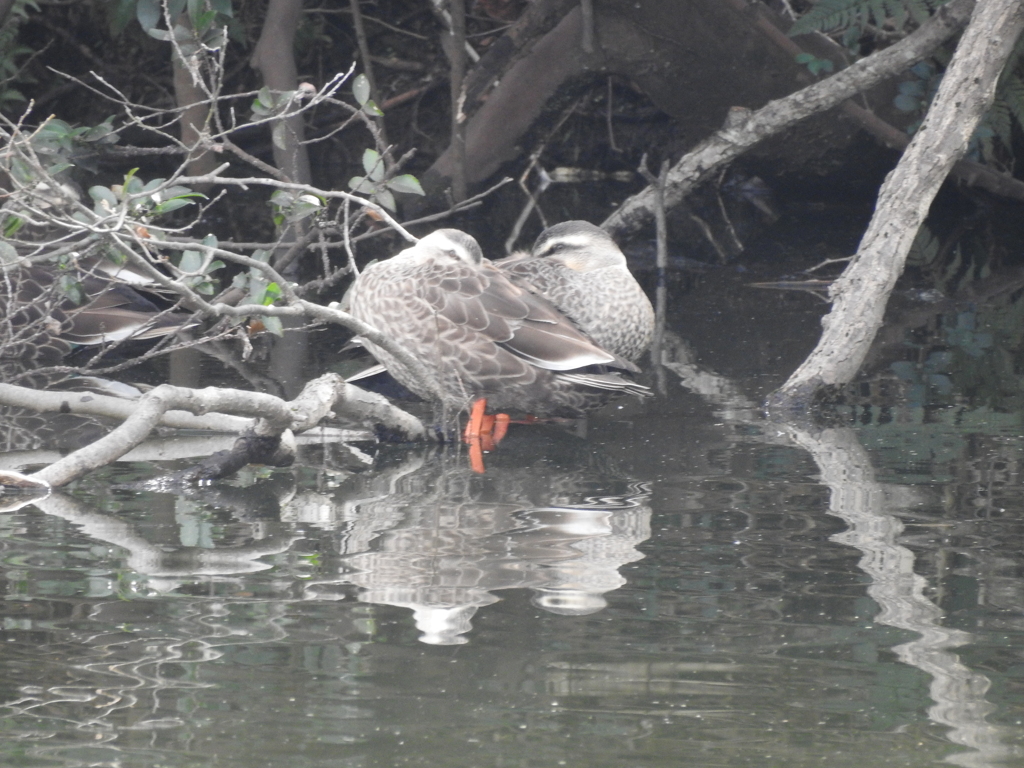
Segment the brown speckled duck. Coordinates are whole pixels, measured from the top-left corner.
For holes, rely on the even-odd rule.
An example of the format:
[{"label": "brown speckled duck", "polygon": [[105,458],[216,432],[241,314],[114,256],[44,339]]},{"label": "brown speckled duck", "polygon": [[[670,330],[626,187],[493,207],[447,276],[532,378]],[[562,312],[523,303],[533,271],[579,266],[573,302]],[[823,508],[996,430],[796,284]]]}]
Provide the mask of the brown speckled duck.
[{"label": "brown speckled duck", "polygon": [[[649,391],[621,374],[638,370],[632,362],[599,346],[544,297],[515,283],[483,255],[476,239],[457,229],[439,229],[395,256],[367,267],[355,282],[346,300],[352,314],[395,340],[420,361],[441,386],[446,422],[483,397],[492,409],[517,411],[540,416],[579,416],[621,393],[644,395]],[[423,398],[432,400],[431,389],[386,351],[365,340],[365,345],[398,381]]]},{"label": "brown speckled duck", "polygon": [[607,232],[585,221],[568,221],[550,227],[542,232],[530,253],[518,253],[494,263],[515,282],[546,298],[568,317],[602,349],[634,363],[651,345],[656,317],[650,301],[627,267],[625,256]]},{"label": "brown speckled duck", "polygon": [[0,272],[0,381],[15,377],[18,373],[61,364],[64,357],[80,346],[93,347],[129,340],[152,340],[172,334],[185,326],[191,316],[186,313],[161,310],[131,286],[141,284],[141,278],[125,268],[114,268],[118,277],[113,278],[99,270],[59,270],[42,266],[10,265]]}]

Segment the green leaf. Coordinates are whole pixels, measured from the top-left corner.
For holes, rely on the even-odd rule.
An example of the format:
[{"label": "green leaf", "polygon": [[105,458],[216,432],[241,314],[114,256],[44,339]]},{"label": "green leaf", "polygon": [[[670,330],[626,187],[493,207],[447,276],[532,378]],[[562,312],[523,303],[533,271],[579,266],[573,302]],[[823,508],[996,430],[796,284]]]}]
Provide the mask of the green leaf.
[{"label": "green leaf", "polygon": [[109,4],[107,14],[111,36],[116,38],[125,30],[133,18],[137,18],[137,3],[133,0],[115,0],[117,1]]},{"label": "green leaf", "polygon": [[391,211],[396,211],[397,208],[395,200],[391,192],[386,189],[381,189],[376,193],[375,198],[378,203],[385,208]]},{"label": "green leaf", "polygon": [[11,163],[11,174],[21,183],[27,185],[35,182],[34,169],[30,166],[22,159],[18,157],[13,157]]},{"label": "green leaf", "polygon": [[276,300],[281,298],[282,294],[282,290],[277,282],[271,282],[266,285],[262,302],[264,306],[272,305]]},{"label": "green leaf", "polygon": [[224,27],[219,25],[212,26],[203,33],[201,39],[203,45],[212,50],[217,50],[224,46],[227,42],[227,36]]},{"label": "green leaf", "polygon": [[292,222],[301,220],[317,213],[322,209],[322,202],[318,197],[308,194],[303,194],[298,197],[290,208],[287,215],[288,220]]},{"label": "green leaf", "polygon": [[0,264],[11,265],[17,262],[19,258],[18,252],[13,246],[8,243],[0,241]]},{"label": "green leaf", "polygon": [[380,155],[375,149],[367,148],[364,152],[362,158],[362,163],[368,178],[375,182],[380,181],[385,176],[385,169]]},{"label": "green leaf", "polygon": [[98,125],[91,127],[82,135],[81,140],[89,142],[95,142],[108,143],[112,135],[115,143],[119,138],[113,131],[112,118],[109,118]]},{"label": "green leaf", "polygon": [[193,23],[195,29],[201,33],[204,33],[210,30],[216,19],[217,15],[216,11],[205,11],[207,12],[200,13],[195,17]]},{"label": "green leaf", "polygon": [[182,271],[188,273],[195,273],[201,268],[203,259],[201,252],[192,250],[185,250],[182,254],[178,267]]},{"label": "green leaf", "polygon": [[261,274],[257,274],[250,272],[249,281],[249,291],[247,297],[240,303],[245,304],[263,304],[263,299],[268,281]]},{"label": "green leaf", "polygon": [[294,199],[294,195],[290,192],[286,190],[276,190],[271,196],[270,201],[272,204],[282,208],[286,208],[290,206]]},{"label": "green leaf", "polygon": [[98,185],[92,187],[88,190],[88,194],[96,203],[95,207],[97,211],[102,213],[112,211],[118,204],[118,198],[111,189]]},{"label": "green leaf", "polygon": [[257,98],[258,102],[264,107],[268,109],[273,109],[276,105],[274,95],[272,91],[268,87],[264,86],[258,91]]},{"label": "green leaf", "polygon": [[281,319],[277,316],[262,316],[262,323],[267,331],[272,334],[279,337],[283,337],[283,325]]},{"label": "green leaf", "polygon": [[193,201],[179,197],[165,201],[154,206],[151,210],[153,215],[162,215],[194,203]]},{"label": "green leaf", "polygon": [[24,220],[16,216],[8,216],[3,223],[3,233],[5,237],[13,237],[24,224]]},{"label": "green leaf", "polygon": [[69,135],[74,131],[68,122],[54,118],[47,121],[39,130],[40,136],[63,137]]},{"label": "green leaf", "polygon": [[416,177],[410,174],[404,174],[395,177],[386,182],[386,186],[390,189],[395,192],[421,195],[425,195],[425,193]]},{"label": "green leaf", "polygon": [[283,120],[274,125],[272,132],[272,141],[275,147],[282,150],[287,150],[287,125]]},{"label": "green leaf", "polygon": [[370,115],[379,117],[384,115],[383,111],[376,105],[374,101],[371,100],[362,105],[363,111]]},{"label": "green leaf", "polygon": [[159,0],[138,0],[136,8],[136,16],[143,30],[148,33],[158,25],[161,19],[162,9]]},{"label": "green leaf", "polygon": [[207,196],[203,193],[193,192],[190,188],[180,185],[175,185],[165,189],[161,194],[162,199],[169,199],[177,197],[200,197],[204,198]]},{"label": "green leaf", "polygon": [[121,266],[127,263],[128,258],[126,254],[116,250],[109,249],[104,253],[104,257],[116,265]]},{"label": "green leaf", "polygon": [[354,79],[352,88],[354,97],[356,101],[361,107],[365,106],[370,96],[370,86],[368,78],[364,74],[360,74]]},{"label": "green leaf", "polygon": [[350,179],[348,183],[349,188],[358,193],[369,194],[373,193],[376,188],[372,183],[362,176],[355,176]]},{"label": "green leaf", "polygon": [[87,297],[84,289],[81,283],[70,274],[62,274],[56,279],[58,290],[76,305],[80,305],[84,303]]},{"label": "green leaf", "polygon": [[127,191],[131,192],[132,190],[131,182],[135,180],[138,190],[141,190],[142,186],[142,181],[135,178],[139,168],[136,167],[131,169],[128,173],[125,174],[123,185]]}]

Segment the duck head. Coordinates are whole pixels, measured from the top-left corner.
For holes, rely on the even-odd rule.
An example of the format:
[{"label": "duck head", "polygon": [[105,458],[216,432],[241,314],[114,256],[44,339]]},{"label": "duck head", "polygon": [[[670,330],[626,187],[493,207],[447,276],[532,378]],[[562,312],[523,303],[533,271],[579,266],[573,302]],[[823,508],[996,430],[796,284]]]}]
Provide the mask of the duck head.
[{"label": "duck head", "polygon": [[615,242],[607,232],[589,222],[576,220],[564,222],[550,227],[542,232],[533,246],[531,256],[537,258],[550,258],[560,262],[569,268],[581,272],[585,272],[612,267],[626,267],[626,258]]},{"label": "duck head", "polygon": [[412,264],[420,264],[437,260],[454,260],[477,268],[484,260],[482,250],[475,238],[460,230],[448,228],[434,231],[403,251],[395,257],[407,261]]}]

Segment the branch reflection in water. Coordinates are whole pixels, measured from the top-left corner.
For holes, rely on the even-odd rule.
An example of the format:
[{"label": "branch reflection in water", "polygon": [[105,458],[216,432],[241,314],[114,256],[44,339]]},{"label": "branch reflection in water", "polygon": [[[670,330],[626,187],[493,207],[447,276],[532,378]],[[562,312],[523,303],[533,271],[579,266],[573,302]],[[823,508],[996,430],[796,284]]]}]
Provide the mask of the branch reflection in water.
[{"label": "branch reflection in water", "polygon": [[[763,424],[751,435],[754,440],[796,445],[810,453],[820,473],[820,480],[831,492],[829,512],[845,521],[849,530],[831,537],[864,553],[858,565],[871,580],[866,590],[882,610],[873,622],[919,633],[919,638],[892,648],[902,662],[931,676],[930,694],[935,704],[928,712],[932,721],[950,727],[946,738],[971,750],[946,757],[946,763],[979,768],[1000,765],[1022,758],[1024,751],[1010,743],[1017,737],[1013,730],[986,722],[998,708],[984,698],[991,685],[990,679],[963,664],[952,649],[972,643],[972,634],[943,626],[943,611],[926,596],[927,580],[915,572],[915,553],[898,542],[904,523],[894,514],[901,496],[914,496],[912,488],[883,484],[876,479],[870,458],[852,428],[821,429],[784,420]],[[697,366],[685,341],[671,335],[662,363],[679,376],[682,385],[716,405],[723,422],[737,426],[756,424],[753,405],[731,381]]]},{"label": "branch reflection in water", "polygon": [[[733,383],[693,364],[687,349],[670,338],[664,358],[671,388],[676,378],[716,411],[669,446],[671,464],[657,465],[665,446],[646,447],[647,425],[639,421],[641,440],[602,443],[599,427],[587,442],[539,429],[489,456],[487,475],[470,473],[459,455],[395,448],[378,453],[372,470],[360,455],[322,457],[295,471],[270,473],[237,487],[222,485],[189,497],[158,493],[121,496],[104,484],[139,471],[132,468],[0,517],[6,597],[0,677],[5,758],[59,765],[391,766],[413,757],[422,765],[475,766],[537,761],[617,768],[641,760],[653,766],[752,764],[770,748],[777,764],[922,765],[941,760],[964,766],[1012,765],[1020,761],[1016,706],[996,653],[1020,581],[1016,571],[995,582],[976,579],[988,602],[1003,594],[1005,615],[986,614],[934,596],[936,548],[920,541],[922,525],[970,527],[976,520],[942,515],[932,496],[959,493],[954,486],[889,482],[869,461],[863,432],[764,421]],[[1015,524],[997,522],[957,542],[956,553],[993,546],[993,530],[1011,540]],[[1002,506],[1019,506],[1018,485],[984,489]],[[609,458],[616,449],[644,470],[618,471]],[[658,472],[656,504],[640,471]]]},{"label": "branch reflection in water", "polygon": [[[626,583],[617,569],[642,557],[635,547],[651,535],[646,485],[618,475],[592,450],[581,452],[583,469],[562,470],[538,457],[536,465],[503,467],[497,460],[484,477],[470,471],[463,455],[423,447],[392,450],[380,458],[381,471],[361,473],[342,472],[316,490],[299,491],[285,472],[246,488],[206,488],[193,499],[153,493],[146,516],[125,519],[97,511],[71,495],[57,494],[34,502],[45,517],[26,509],[3,520],[14,527],[5,546],[8,584],[16,577],[27,611],[24,629],[47,628],[46,653],[29,644],[8,645],[14,666],[31,672],[4,676],[18,695],[5,697],[3,722],[7,733],[23,738],[37,758],[65,759],[80,739],[92,762],[125,752],[127,730],[152,734],[154,754],[179,749],[196,736],[198,691],[221,686],[205,682],[204,666],[216,660],[250,663],[290,646],[346,647],[352,658],[340,664],[360,666],[358,647],[374,637],[371,603],[411,608],[425,644],[465,644],[475,611],[500,599],[495,592],[518,587],[532,590],[534,604],[551,614],[582,615],[602,610],[606,593]],[[83,586],[81,573],[67,566],[76,556],[57,542],[49,552],[26,537],[23,557],[18,532],[61,519],[73,523],[85,537],[91,579]],[[553,436],[575,450],[580,440]],[[295,620],[312,609],[318,621]],[[21,557],[30,568],[10,569]],[[339,611],[336,600],[350,600]]]}]

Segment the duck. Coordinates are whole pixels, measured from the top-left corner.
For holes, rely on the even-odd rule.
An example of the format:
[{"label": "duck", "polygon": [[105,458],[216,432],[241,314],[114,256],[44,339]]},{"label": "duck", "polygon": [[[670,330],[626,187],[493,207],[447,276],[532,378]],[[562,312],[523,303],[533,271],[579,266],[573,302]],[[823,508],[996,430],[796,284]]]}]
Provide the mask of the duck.
[{"label": "duck", "polygon": [[162,310],[132,286],[139,281],[134,274],[121,269],[115,277],[96,269],[78,269],[62,270],[44,265],[7,265],[0,276],[0,312],[4,319],[0,334],[0,361],[23,371],[58,365],[76,349],[118,342],[157,339],[174,333],[189,324],[191,314]]},{"label": "duck", "polygon": [[379,346],[363,338],[361,342],[400,384],[434,404],[438,422],[446,423],[484,401],[491,409],[517,412],[539,417],[580,417],[620,394],[648,395],[650,391],[630,378],[640,370],[633,362],[600,346],[543,295],[513,281],[509,274],[484,257],[477,239],[459,229],[438,229],[391,258],[370,265],[357,277],[344,300],[350,314],[393,339],[423,365],[435,386],[421,380],[404,364]]},{"label": "duck", "polygon": [[655,311],[647,295],[628,269],[626,257],[610,235],[598,226],[582,220],[571,220],[548,227],[538,237],[530,251],[516,253],[495,263],[514,283],[548,300],[596,344],[614,355],[635,363],[651,346],[655,328]]}]

